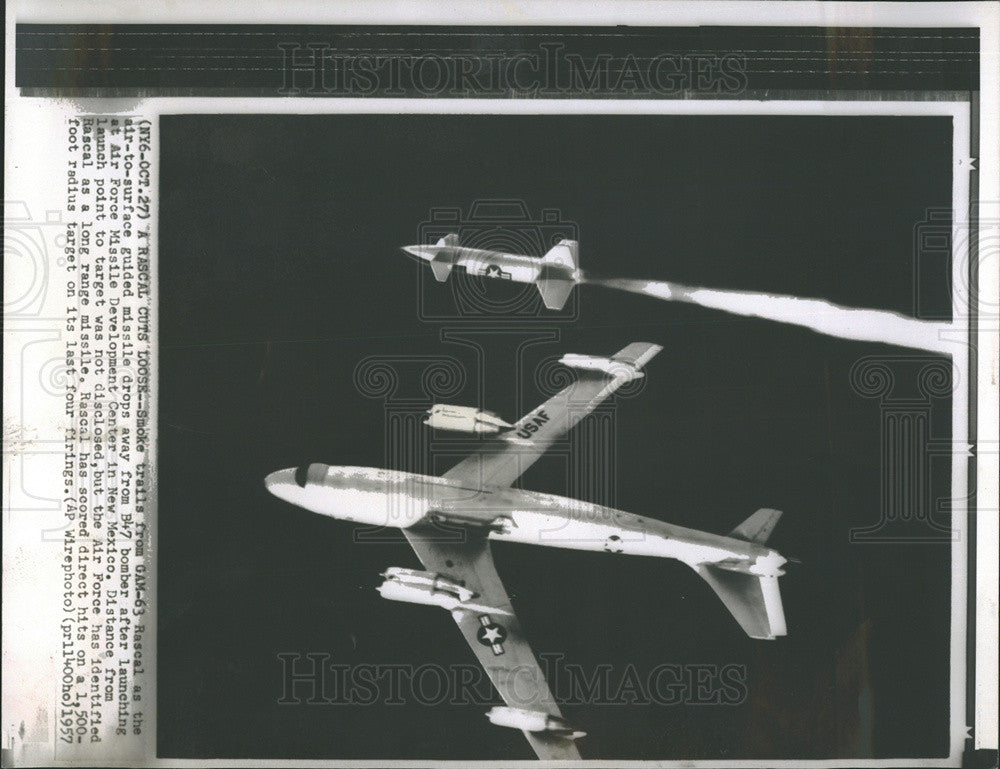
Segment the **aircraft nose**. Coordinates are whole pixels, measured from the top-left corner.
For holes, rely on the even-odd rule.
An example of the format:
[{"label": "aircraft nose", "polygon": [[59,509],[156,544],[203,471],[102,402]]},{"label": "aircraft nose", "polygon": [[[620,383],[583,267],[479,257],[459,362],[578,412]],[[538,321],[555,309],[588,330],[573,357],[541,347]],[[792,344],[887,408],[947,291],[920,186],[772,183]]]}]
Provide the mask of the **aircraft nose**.
[{"label": "aircraft nose", "polygon": [[428,260],[433,258],[434,254],[431,250],[432,247],[421,245],[410,245],[408,246],[403,246],[401,249],[410,255],[423,260]]},{"label": "aircraft nose", "polygon": [[264,480],[265,488],[272,494],[282,499],[288,500],[294,489],[299,488],[296,484],[294,467],[273,472],[267,475]]}]

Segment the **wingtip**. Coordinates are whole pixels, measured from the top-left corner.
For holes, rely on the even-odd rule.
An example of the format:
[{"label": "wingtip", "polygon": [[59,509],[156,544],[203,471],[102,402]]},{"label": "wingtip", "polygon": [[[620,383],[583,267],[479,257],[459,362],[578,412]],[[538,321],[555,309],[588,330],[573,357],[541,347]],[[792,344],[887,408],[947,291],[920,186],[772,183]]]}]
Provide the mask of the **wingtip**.
[{"label": "wingtip", "polygon": [[630,346],[634,351],[638,348],[645,348],[635,354],[632,363],[636,369],[640,369],[648,363],[649,361],[663,350],[662,346],[656,343],[639,341],[633,343],[624,349],[628,350]]}]

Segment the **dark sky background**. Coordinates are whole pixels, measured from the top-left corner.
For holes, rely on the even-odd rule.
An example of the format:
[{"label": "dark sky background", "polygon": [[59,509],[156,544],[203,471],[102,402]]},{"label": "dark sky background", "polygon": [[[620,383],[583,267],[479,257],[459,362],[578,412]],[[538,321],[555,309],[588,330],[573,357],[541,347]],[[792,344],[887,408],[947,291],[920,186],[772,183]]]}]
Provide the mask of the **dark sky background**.
[{"label": "dark sky background", "polygon": [[[762,506],[786,511],[771,543],[800,560],[781,581],[790,635],[773,643],[749,640],[699,577],[678,562],[496,544],[495,559],[536,654],[555,653],[588,671],[606,663],[618,682],[631,664],[641,680],[662,663],[746,665],[749,697],[739,705],[578,704],[563,712],[590,736],[579,743],[584,758],[627,759],[846,757],[946,755],[948,747],[950,548],[946,543],[850,543],[849,531],[880,521],[882,406],[851,388],[850,368],[864,356],[922,356],[914,351],[822,337],[804,329],[583,286],[562,315],[522,315],[521,328],[557,332],[560,339],[529,348],[516,368],[521,333],[483,334],[479,349],[442,340],[442,331],[482,328],[482,319],[425,319],[455,313],[452,284],[436,284],[397,249],[421,239],[432,207],[470,208],[475,200],[520,199],[529,212],[559,211],[558,227],[499,222],[543,239],[563,226],[578,234],[583,268],[607,276],[646,277],[712,287],[772,291],[912,314],[918,290],[922,307],[948,307],[948,285],[929,269],[914,287],[914,228],[930,209],[951,205],[950,121],[933,118],[385,115],[381,116],[172,116],[161,119],[158,753],[175,757],[529,759],[534,755],[519,732],[489,725],[482,705],[282,705],[281,653],[327,653],[335,663],[473,664],[473,657],[445,611],[383,600],[372,590],[386,565],[420,565],[405,543],[355,543],[353,526],[296,509],[264,492],[266,473],[308,461],[384,467],[387,403],[358,392],[354,370],[366,356],[451,356],[467,368],[467,381],[448,401],[484,405],[511,420],[543,399],[532,372],[539,361],[568,352],[607,355],[636,339],[661,343],[640,393],[617,402],[611,474],[616,507],[722,534]],[[576,492],[563,457],[547,457],[522,477],[523,487],[554,493]],[[401,387],[390,407],[410,412],[430,406],[413,369],[400,365]],[[931,438],[949,440],[950,402],[932,402]],[[472,286],[500,304],[522,296],[522,286]],[[944,459],[928,494],[948,498],[948,462]],[[510,320],[498,313],[489,327],[510,332]],[[440,472],[453,457],[430,462]]]}]

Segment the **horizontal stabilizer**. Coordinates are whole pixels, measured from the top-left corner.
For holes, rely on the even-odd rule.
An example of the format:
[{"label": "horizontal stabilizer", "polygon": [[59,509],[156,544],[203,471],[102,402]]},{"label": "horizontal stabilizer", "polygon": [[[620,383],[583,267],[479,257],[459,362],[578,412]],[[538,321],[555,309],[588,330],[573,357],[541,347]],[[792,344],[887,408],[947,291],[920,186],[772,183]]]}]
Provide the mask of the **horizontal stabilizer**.
[{"label": "horizontal stabilizer", "polygon": [[764,508],[758,510],[729,533],[729,537],[759,544],[766,543],[782,515],[782,511]]},{"label": "horizontal stabilizer", "polygon": [[562,309],[576,283],[573,279],[567,278],[564,271],[548,270],[544,265],[540,276],[536,282],[544,304],[547,309],[554,310]]},{"label": "horizontal stabilizer", "polygon": [[544,255],[543,260],[548,263],[568,267],[575,271],[578,267],[578,242],[571,240],[561,240],[558,244],[551,249]]},{"label": "horizontal stabilizer", "polygon": [[708,564],[703,564],[696,568],[698,572],[712,588],[748,636],[757,639],[770,640],[787,634],[784,612],[777,577],[756,575],[719,568]]}]

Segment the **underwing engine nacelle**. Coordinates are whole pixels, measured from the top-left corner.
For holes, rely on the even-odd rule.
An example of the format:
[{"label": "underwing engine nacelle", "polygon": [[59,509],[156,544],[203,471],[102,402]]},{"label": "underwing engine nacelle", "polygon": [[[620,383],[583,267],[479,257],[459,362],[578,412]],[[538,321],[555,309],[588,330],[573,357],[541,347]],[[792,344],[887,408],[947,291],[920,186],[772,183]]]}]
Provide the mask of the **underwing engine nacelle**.
[{"label": "underwing engine nacelle", "polygon": [[451,611],[455,610],[476,596],[476,593],[455,581],[437,573],[396,567],[391,567],[381,574],[385,581],[376,589],[385,599],[429,605],[436,605]]},{"label": "underwing engine nacelle", "polygon": [[549,732],[568,739],[575,739],[585,736],[585,732],[574,730],[564,719],[544,712],[504,706],[495,706],[485,714],[492,724],[533,732]]},{"label": "underwing engine nacelle", "polygon": [[617,360],[610,358],[570,353],[562,356],[559,362],[569,368],[600,372],[616,379],[623,378],[628,382],[645,376],[634,364],[624,361]]},{"label": "underwing engine nacelle", "polygon": [[493,434],[512,429],[513,425],[506,422],[492,412],[471,407],[440,404],[435,404],[428,411],[424,423],[433,428],[437,429],[478,434]]}]

